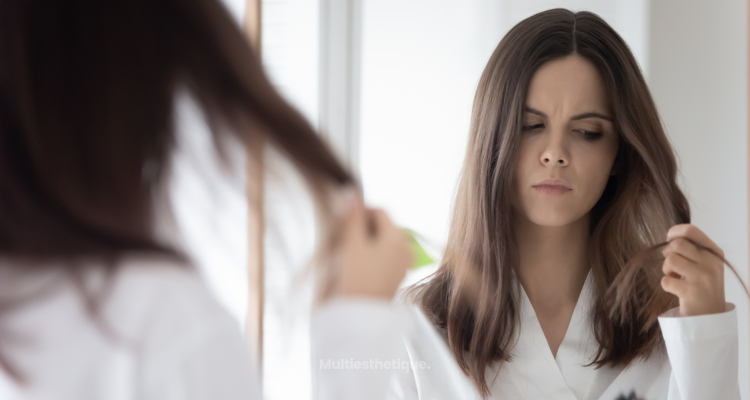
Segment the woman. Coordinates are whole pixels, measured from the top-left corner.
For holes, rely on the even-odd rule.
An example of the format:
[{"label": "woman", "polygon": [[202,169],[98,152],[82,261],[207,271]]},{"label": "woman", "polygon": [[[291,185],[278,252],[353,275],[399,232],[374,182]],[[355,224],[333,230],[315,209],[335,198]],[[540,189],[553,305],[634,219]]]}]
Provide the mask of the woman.
[{"label": "woman", "polygon": [[[351,317],[385,309],[411,260],[403,236],[382,211],[365,209],[354,181],[301,116],[274,91],[245,38],[222,5],[212,0],[133,0],[110,2],[79,0],[1,1],[0,9],[0,256],[0,397],[43,399],[261,399],[260,386],[235,322],[215,301],[180,249],[168,246],[173,240],[156,220],[169,211],[164,196],[173,152],[185,113],[204,113],[203,130],[221,150],[238,141],[249,148],[267,143],[286,155],[304,177],[316,196],[323,224],[332,238],[324,252],[338,272],[329,284],[325,296],[333,301],[319,310],[339,326],[334,339],[346,338],[352,345],[370,346],[370,340],[396,340],[394,334],[356,325]],[[318,348],[325,356],[332,338],[321,335]],[[322,381],[322,389],[336,388],[338,383]],[[343,196],[346,203],[338,209],[332,204]]]},{"label": "woman", "polygon": [[[677,170],[673,150],[665,134],[655,106],[634,57],[618,34],[594,13],[556,9],[539,13],[514,26],[497,46],[480,79],[474,103],[469,141],[446,251],[437,273],[408,292],[420,311],[410,310],[414,322],[405,340],[412,369],[400,371],[391,397],[405,399],[459,398],[512,399],[614,399],[621,395],[647,399],[739,399],[737,321],[733,305],[724,302],[722,250],[689,221],[688,203],[676,183]],[[666,239],[669,243],[659,255],[648,255],[631,278],[624,278],[625,269],[638,253]]]}]

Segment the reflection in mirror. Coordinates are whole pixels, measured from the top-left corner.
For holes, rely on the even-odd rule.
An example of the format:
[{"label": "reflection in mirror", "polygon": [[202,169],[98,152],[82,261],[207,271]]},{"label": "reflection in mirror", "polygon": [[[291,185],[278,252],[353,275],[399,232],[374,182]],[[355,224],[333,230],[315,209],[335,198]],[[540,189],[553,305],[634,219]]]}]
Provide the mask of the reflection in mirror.
[{"label": "reflection in mirror", "polygon": [[[504,228],[518,237],[521,288],[518,298],[527,300],[531,314],[518,314],[539,324],[535,337],[559,363],[578,359],[568,346],[582,323],[583,304],[577,300],[613,279],[580,267],[572,274],[558,274],[564,264],[579,266],[592,259],[582,243],[590,220],[582,219],[598,204],[610,181],[635,174],[637,168],[619,161],[636,153],[636,138],[647,155],[641,178],[648,189],[659,193],[653,213],[640,217],[656,228],[644,234],[647,240],[633,246],[643,231],[623,242],[621,235],[630,218],[599,233],[598,248],[609,248],[608,265],[633,255],[630,247],[611,252],[612,246],[629,244],[638,249],[667,240],[666,231],[672,226],[687,221],[699,230],[672,232],[706,245],[715,244],[747,282],[747,76],[747,6],[739,2],[706,8],[666,1],[513,1],[505,0],[429,1],[361,0],[356,3],[358,40],[351,41],[352,52],[341,61],[351,69],[342,92],[356,95],[358,106],[341,114],[358,122],[350,131],[348,158],[360,175],[368,203],[385,208],[399,225],[412,230],[428,258],[435,260],[411,271],[402,285],[406,287],[435,272],[444,260],[442,252],[485,221],[475,221],[449,237],[452,210],[462,201],[466,211],[494,210],[495,203],[486,204],[476,199],[519,203],[514,226]],[[467,146],[472,135],[472,107],[480,107],[477,91],[498,89],[479,79],[497,45],[513,26],[539,12],[556,6],[590,10],[603,18],[623,39],[635,63],[629,73],[602,75],[602,66],[612,65],[617,57],[607,56],[602,65],[578,57],[543,64],[532,76],[517,75],[517,82],[527,82],[526,112],[519,123],[518,160],[498,180],[516,178],[517,199],[490,196],[490,186],[474,189],[487,196],[461,198],[485,178],[466,163],[493,160],[492,153],[479,153],[495,146],[489,135],[477,150]],[[331,52],[323,44],[319,23],[322,3],[314,1],[269,2],[263,16],[274,16],[273,24],[264,29],[264,61],[275,82],[315,125],[320,122],[324,88],[336,87],[338,76],[322,73],[320,57]],[[284,326],[276,308],[267,308],[266,323],[279,329],[267,337],[265,366],[276,364],[275,370],[267,369],[264,377],[268,393],[278,388],[274,398],[285,398],[284,369],[294,365],[302,370],[306,359],[282,352],[292,336],[298,341],[291,347],[305,350],[304,324]],[[722,287],[738,318],[739,384],[744,399],[748,394],[747,304],[742,287],[731,273],[725,273]],[[538,230],[538,226],[560,227],[576,222],[577,229],[564,232],[564,245],[541,239],[554,230]],[[558,196],[554,188],[534,187],[546,178],[565,180],[572,190]],[[661,285],[661,263],[652,262],[647,282],[656,293]],[[571,252],[551,263],[543,257],[548,248],[536,247],[543,244]],[[648,91],[629,98],[622,91],[636,84],[640,73]],[[609,81],[628,77],[614,98],[608,90]],[[655,300],[662,306],[675,306],[676,296],[668,295]],[[267,287],[288,287],[286,274],[273,283],[268,276]],[[631,110],[651,107],[643,93],[652,98],[658,114]],[[294,222],[288,222],[289,231],[279,236],[293,243]],[[564,377],[586,377],[560,366]],[[607,118],[571,118],[592,112]],[[482,105],[489,110],[505,110],[495,103]],[[461,186],[458,178],[469,176],[474,180]],[[664,247],[664,253],[677,252],[676,245]],[[275,299],[276,305],[287,304],[284,296]],[[613,105],[613,98],[631,101]],[[565,167],[544,169],[557,162]],[[274,340],[285,335],[287,342]]]}]

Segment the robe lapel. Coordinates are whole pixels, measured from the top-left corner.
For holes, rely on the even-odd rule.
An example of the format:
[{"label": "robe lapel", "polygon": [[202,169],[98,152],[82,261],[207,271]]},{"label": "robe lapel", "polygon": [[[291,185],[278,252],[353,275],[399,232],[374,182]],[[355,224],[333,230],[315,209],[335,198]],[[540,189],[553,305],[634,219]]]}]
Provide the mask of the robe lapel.
[{"label": "robe lapel", "polygon": [[657,399],[666,399],[671,372],[671,368],[666,355],[658,354],[646,361],[641,360],[633,363],[623,370],[606,389],[598,399],[605,400],[615,399],[622,394],[628,395],[634,393],[637,399],[644,399],[648,400]]},{"label": "robe lapel", "polygon": [[597,369],[593,366],[586,367],[594,358],[598,347],[598,343],[593,335],[591,314],[594,303],[595,283],[593,279],[593,274],[590,270],[578,300],[564,339],[561,344],[555,361],[566,383],[571,389],[578,400],[596,400],[600,397],[622,371],[622,367],[614,368],[607,366]]},{"label": "robe lapel", "polygon": [[492,369],[492,375],[488,375],[488,382],[492,382],[492,393],[505,393],[509,391],[521,394],[522,398],[537,399],[579,400],[566,382],[556,361],[553,356],[529,299],[523,288],[520,288],[520,325],[516,339],[516,343],[512,351],[513,358],[511,362],[501,364],[498,379],[493,382],[497,369]]},{"label": "robe lapel", "polygon": [[662,357],[656,356],[651,360],[636,362],[627,368],[606,366],[597,369],[593,366],[584,367],[594,359],[598,345],[593,333],[592,313],[594,304],[595,284],[591,270],[586,280],[563,341],[560,346],[555,361],[561,375],[569,388],[579,400],[613,400],[622,394],[629,395],[633,390],[638,398],[651,399],[663,398],[662,387],[657,384],[664,375],[668,375],[671,370],[668,366],[666,368]]},{"label": "robe lapel", "polygon": [[659,383],[668,381],[671,370],[668,362],[657,356],[646,362],[637,362],[626,368],[605,366],[597,369],[593,366],[584,367],[592,361],[598,347],[593,331],[591,314],[594,303],[595,283],[593,279],[593,272],[589,271],[564,338],[557,352],[557,358],[553,356],[529,299],[522,286],[518,295],[520,302],[520,326],[512,352],[513,359],[507,363],[496,363],[487,369],[486,377],[493,398],[584,400],[613,400],[622,394],[628,395],[633,390],[639,398],[651,400],[666,398],[666,386]]}]

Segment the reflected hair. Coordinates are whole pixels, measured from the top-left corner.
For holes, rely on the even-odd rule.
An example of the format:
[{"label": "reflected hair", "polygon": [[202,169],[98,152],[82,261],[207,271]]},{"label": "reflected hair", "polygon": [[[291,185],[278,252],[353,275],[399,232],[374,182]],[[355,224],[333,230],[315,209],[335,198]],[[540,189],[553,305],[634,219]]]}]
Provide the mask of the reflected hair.
[{"label": "reflected hair", "polygon": [[690,206],[676,182],[677,170],[675,156],[644,78],[633,55],[624,41],[604,20],[594,13],[552,9],[533,15],[514,26],[499,43],[482,73],[474,99],[467,149],[453,210],[445,253],[437,271],[408,290],[407,297],[418,305],[434,325],[446,333],[449,347],[458,364],[485,398],[490,394],[484,371],[493,363],[511,361],[514,335],[519,331],[519,284],[514,277],[519,267],[519,256],[511,222],[515,172],[521,138],[524,107],[530,82],[535,71],[546,62],[572,55],[581,56],[595,66],[602,78],[612,108],[615,128],[620,142],[615,161],[616,175],[611,176],[601,197],[590,212],[590,238],[587,251],[595,285],[592,315],[593,331],[599,346],[590,366],[625,366],[639,358],[648,358],[664,350],[664,343],[655,316],[678,304],[676,297],[663,291],[660,285],[662,255],[654,250],[661,246],[671,226],[690,222]]}]

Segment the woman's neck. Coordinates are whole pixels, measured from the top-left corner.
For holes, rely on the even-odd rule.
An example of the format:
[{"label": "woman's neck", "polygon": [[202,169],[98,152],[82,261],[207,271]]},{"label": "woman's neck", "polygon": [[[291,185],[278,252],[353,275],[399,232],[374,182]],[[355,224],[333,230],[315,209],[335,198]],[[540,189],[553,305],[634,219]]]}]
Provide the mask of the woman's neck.
[{"label": "woman's neck", "polygon": [[589,270],[587,251],[589,236],[589,214],[565,226],[555,227],[540,226],[520,216],[514,219],[514,230],[518,242],[520,259],[519,279],[532,304],[551,310],[564,304],[576,304]]}]

